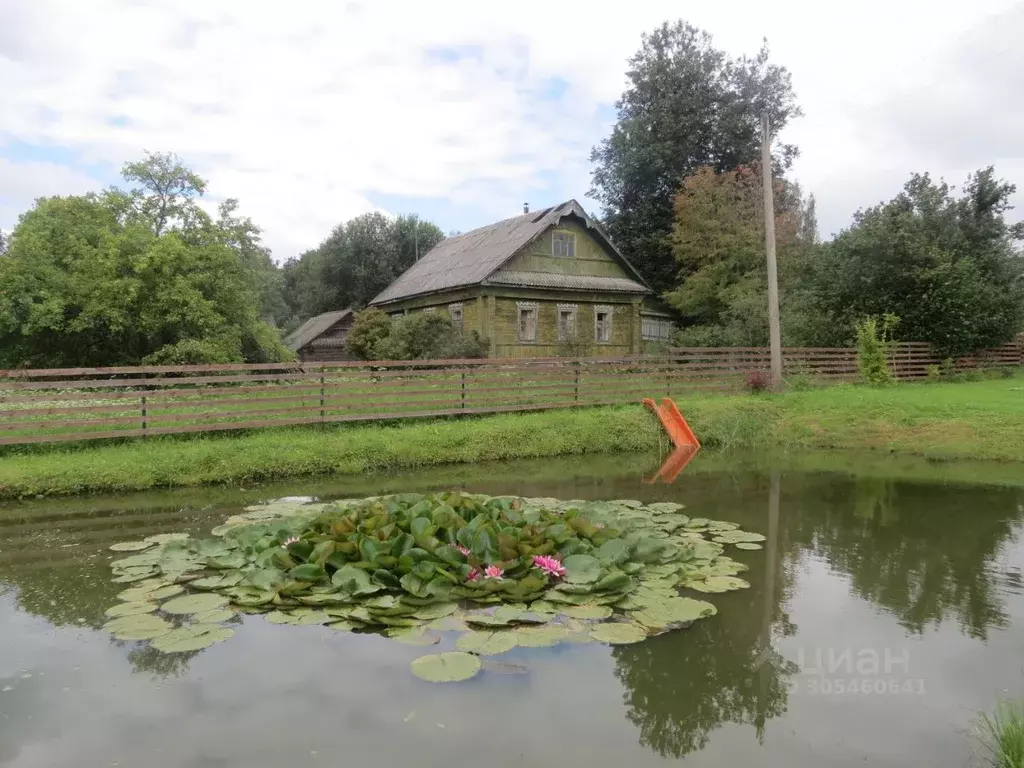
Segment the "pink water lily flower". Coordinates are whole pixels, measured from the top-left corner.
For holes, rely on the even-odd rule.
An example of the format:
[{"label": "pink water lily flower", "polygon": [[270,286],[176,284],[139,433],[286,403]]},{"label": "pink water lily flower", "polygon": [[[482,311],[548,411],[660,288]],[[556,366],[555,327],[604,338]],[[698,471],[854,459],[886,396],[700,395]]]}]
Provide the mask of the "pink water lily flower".
[{"label": "pink water lily flower", "polygon": [[471,551],[466,547],[459,545],[455,545],[455,548],[464,556],[468,558],[471,554]]},{"label": "pink water lily flower", "polygon": [[485,568],[484,573],[485,577],[490,578],[497,579],[501,579],[503,576],[503,569],[493,565],[492,565]]},{"label": "pink water lily flower", "polygon": [[481,575],[479,569],[473,568],[467,576],[467,582],[474,582],[478,580]]},{"label": "pink water lily flower", "polygon": [[289,545],[300,542],[299,536],[288,537],[282,544],[281,547],[287,549]]},{"label": "pink water lily flower", "polygon": [[557,558],[549,556],[534,556],[533,561],[534,565],[542,571],[556,578],[564,577],[566,573],[566,569]]}]

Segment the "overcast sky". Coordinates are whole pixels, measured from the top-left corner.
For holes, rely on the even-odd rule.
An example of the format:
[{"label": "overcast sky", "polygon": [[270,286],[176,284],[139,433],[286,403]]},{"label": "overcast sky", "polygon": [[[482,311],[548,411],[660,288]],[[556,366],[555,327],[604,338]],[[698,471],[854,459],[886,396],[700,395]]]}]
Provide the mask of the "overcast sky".
[{"label": "overcast sky", "polygon": [[624,83],[625,60],[638,48],[641,33],[679,16],[710,31],[717,45],[732,54],[754,53],[767,36],[775,62],[789,67],[804,114],[782,136],[802,149],[793,175],[817,199],[821,234],[826,237],[847,225],[854,210],[894,195],[911,172],[927,170],[957,184],[972,170],[994,163],[1000,175],[1024,186],[1024,3],[1016,0],[900,0],[733,2],[641,0],[620,3],[411,1],[105,0],[0,0],[0,229],[9,229],[37,196],[78,193],[115,183],[122,163],[150,151],[174,151],[210,181],[210,201],[234,196],[263,229],[279,261],[314,246],[339,222],[368,210],[421,214],[448,230],[466,230],[516,213],[526,200],[536,209],[573,197],[598,214],[589,190],[589,149],[607,133]]}]

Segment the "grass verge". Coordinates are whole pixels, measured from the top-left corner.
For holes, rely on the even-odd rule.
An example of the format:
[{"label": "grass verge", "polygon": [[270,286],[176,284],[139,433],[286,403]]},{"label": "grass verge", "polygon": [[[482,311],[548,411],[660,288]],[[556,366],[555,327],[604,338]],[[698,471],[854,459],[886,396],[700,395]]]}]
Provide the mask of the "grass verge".
[{"label": "grass verge", "polygon": [[[440,465],[596,453],[636,453],[664,449],[668,444],[656,420],[638,405],[428,421],[317,428],[274,429],[238,434],[156,438],[108,445],[82,445],[7,451],[0,460],[0,498],[206,485],[263,482],[318,475],[387,472]],[[706,447],[763,450],[841,449],[882,451],[940,460],[963,459],[1024,461],[1024,378],[1013,378],[964,383],[920,383],[880,389],[856,386],[841,386],[779,395],[737,396],[695,395],[676,399]]]},{"label": "grass verge", "polygon": [[987,764],[999,768],[1024,768],[1024,704],[1009,701],[1000,703],[993,713],[983,715],[978,725],[978,737],[986,753]]}]

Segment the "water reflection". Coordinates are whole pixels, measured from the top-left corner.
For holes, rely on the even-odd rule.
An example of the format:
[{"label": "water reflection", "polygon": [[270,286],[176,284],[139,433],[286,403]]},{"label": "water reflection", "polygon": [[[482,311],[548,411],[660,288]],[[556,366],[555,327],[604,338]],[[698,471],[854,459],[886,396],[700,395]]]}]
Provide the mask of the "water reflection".
[{"label": "water reflection", "polygon": [[[373,675],[359,674],[368,657],[354,656],[342,639],[247,620],[234,639],[214,649],[187,655],[162,655],[142,644],[120,643],[95,630],[123,586],[110,583],[108,545],[114,541],[165,531],[204,532],[234,510],[230,504],[204,511],[198,503],[126,504],[113,500],[6,508],[0,515],[0,614],[0,688],[12,688],[0,696],[0,764],[32,765],[24,750],[75,717],[88,718],[98,742],[124,731],[109,719],[132,708],[125,702],[92,706],[92,692],[128,687],[143,706],[157,707],[172,721],[189,698],[168,698],[167,685],[183,695],[218,695],[204,717],[232,717],[236,727],[254,733],[280,722],[279,749],[307,753],[312,745],[288,742],[298,720],[266,699],[258,717],[246,705],[264,692],[244,672],[277,668],[287,641],[291,656],[276,685],[296,692],[291,705],[315,712],[395,710],[383,725],[317,730],[324,748],[378,748],[386,734],[394,758],[420,756],[420,743],[396,725],[412,710],[437,712],[459,744],[477,744],[491,721],[507,722],[510,733],[529,732],[528,740],[511,743],[490,762],[497,766],[531,763],[564,748],[566,732],[593,732],[589,759],[654,765],[664,756],[726,765],[750,760],[769,766],[817,766],[831,761],[793,741],[821,728],[821,717],[871,725],[871,740],[892,739],[925,706],[921,700],[845,701],[841,711],[790,691],[799,674],[792,647],[849,643],[834,617],[857,610],[859,642],[916,641],[914,664],[929,664],[929,691],[950,690],[945,700],[934,692],[927,705],[938,718],[928,737],[938,742],[961,733],[971,713],[965,699],[991,700],[986,680],[1002,680],[1004,669],[1018,669],[1019,636],[1011,634],[1023,619],[1019,542],[1024,506],[1024,490],[816,472],[703,470],[698,456],[675,486],[640,482],[651,470],[632,463],[616,474],[605,461],[562,463],[507,465],[501,472],[425,475],[346,488],[345,494],[364,495],[399,489],[461,486],[473,491],[573,498],[630,498],[687,503],[691,513],[727,519],[767,536],[763,551],[736,553],[749,567],[750,590],[709,597],[720,608],[717,617],[637,645],[511,652],[500,660],[528,665],[525,677],[486,675],[466,687],[428,689],[409,678],[405,666],[414,650],[386,641],[358,640],[373,652]],[[45,671],[47,682],[71,673],[77,667],[83,698],[76,708],[53,705],[62,688],[22,679],[23,669]],[[363,686],[321,687],[326,664]],[[255,748],[218,765],[263,765]],[[447,747],[432,743],[427,765],[458,757]],[[143,741],[133,755],[141,759],[153,743]],[[173,741],[170,725],[152,736]],[[318,691],[307,707],[298,691]],[[944,662],[962,657],[974,660],[969,667]],[[465,730],[456,739],[453,723],[460,718]],[[216,746],[215,727],[207,738],[206,749]],[[575,752],[564,764],[584,764]],[[103,671],[90,664],[103,655]],[[835,614],[814,610],[825,603]]]}]

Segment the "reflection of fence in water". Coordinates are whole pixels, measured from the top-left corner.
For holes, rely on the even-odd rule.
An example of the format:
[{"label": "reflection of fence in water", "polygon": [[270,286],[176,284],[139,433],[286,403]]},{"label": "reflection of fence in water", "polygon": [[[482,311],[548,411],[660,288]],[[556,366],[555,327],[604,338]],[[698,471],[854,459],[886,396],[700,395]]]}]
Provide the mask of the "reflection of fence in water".
[{"label": "reflection of fence in water", "polygon": [[[299,363],[16,370],[0,371],[0,445],[244,429],[291,425],[521,411],[638,402],[641,397],[678,397],[694,391],[741,391],[750,371],[767,371],[771,361],[767,348],[680,348],[663,355],[620,358],[558,358],[384,362]],[[825,381],[848,381],[857,378],[856,350],[847,348],[784,349],[786,376],[804,375]],[[902,380],[925,378],[929,366],[940,364],[926,344],[898,343],[891,360],[895,375]],[[1008,345],[956,362],[957,369],[1021,365],[1023,346]]]}]

